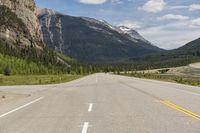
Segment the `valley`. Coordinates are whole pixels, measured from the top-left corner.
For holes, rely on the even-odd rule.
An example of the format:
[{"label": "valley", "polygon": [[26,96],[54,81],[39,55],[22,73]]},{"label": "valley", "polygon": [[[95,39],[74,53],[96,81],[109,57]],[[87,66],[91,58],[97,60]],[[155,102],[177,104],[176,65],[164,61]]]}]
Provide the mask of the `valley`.
[{"label": "valley", "polygon": [[[39,80],[34,80],[35,76],[38,75],[38,79],[45,80],[42,84],[47,83],[59,83],[59,79],[55,76],[55,82],[51,82],[51,77],[46,82],[45,75],[60,75],[61,77],[65,74],[70,76],[74,75],[78,77],[82,75],[86,75],[98,72],[113,72],[118,73],[122,71],[137,71],[184,66],[196,62],[200,61],[199,39],[193,41],[177,49],[171,50],[165,50],[157,47],[143,37],[136,30],[123,26],[114,26],[105,21],[87,17],[78,17],[66,15],[50,9],[34,9],[33,11],[26,7],[27,5],[22,8],[25,11],[29,10],[32,11],[32,15],[35,15],[33,24],[35,28],[31,30],[31,26],[27,22],[26,16],[19,16],[23,10],[14,9],[13,7],[14,3],[10,2],[1,5],[1,13],[5,15],[1,22],[0,57],[0,74],[7,76],[1,78],[2,79],[1,83],[3,85],[26,84],[41,84]],[[22,75],[34,75],[29,79],[33,79],[33,81],[24,82],[23,78],[18,78]],[[33,30],[38,31],[37,35],[33,34]],[[17,6],[23,6],[23,4],[18,3]],[[5,83],[5,79],[11,79]],[[35,3],[24,3],[33,5]],[[185,76],[193,75],[188,73]],[[184,76],[182,73],[177,76]],[[11,78],[5,77],[11,75]],[[15,18],[13,21],[10,17]],[[8,9],[8,13],[4,11]],[[36,16],[39,20],[35,20]],[[4,30],[6,26],[8,30]],[[44,75],[43,79],[41,79],[42,75]],[[16,77],[21,80],[15,79]],[[24,35],[25,32],[28,35]]]},{"label": "valley", "polygon": [[200,34],[200,20],[199,15],[200,5],[197,0],[186,1],[180,0],[173,1],[169,0],[58,0],[45,1],[39,0],[0,0],[0,133],[199,133],[200,129]]}]

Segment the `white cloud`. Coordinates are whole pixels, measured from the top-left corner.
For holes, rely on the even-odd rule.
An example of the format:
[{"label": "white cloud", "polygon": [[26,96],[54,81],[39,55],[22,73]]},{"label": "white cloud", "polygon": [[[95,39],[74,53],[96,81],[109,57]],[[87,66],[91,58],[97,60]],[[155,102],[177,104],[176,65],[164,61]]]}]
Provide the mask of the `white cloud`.
[{"label": "white cloud", "polygon": [[79,0],[80,3],[87,4],[95,4],[93,5],[102,4],[104,3],[108,0]]},{"label": "white cloud", "polygon": [[193,4],[189,6],[189,10],[191,11],[200,10],[200,4]]},{"label": "white cloud", "polygon": [[122,4],[123,2],[123,0],[77,0],[81,3],[86,4],[91,4],[95,5],[102,4],[108,1],[110,1],[112,5],[113,4]]},{"label": "white cloud", "polygon": [[198,19],[191,20],[190,25],[192,27],[200,27],[200,18],[196,18]]},{"label": "white cloud", "polygon": [[121,0],[111,0],[111,3],[114,4],[122,4],[124,2]]},{"label": "white cloud", "polygon": [[161,17],[158,17],[158,20],[188,20],[189,18],[189,17],[181,15],[172,14],[168,14]]},{"label": "white cloud", "polygon": [[142,24],[139,22],[130,20],[126,20],[116,25],[121,26],[125,26],[129,28],[137,29],[142,27]]},{"label": "white cloud", "polygon": [[186,20],[188,21],[181,22],[179,21],[177,22],[159,26],[151,27],[139,30],[140,33],[147,39],[151,42],[159,47],[166,49],[172,49],[180,47],[191,41],[196,39],[200,37],[200,27],[191,27],[189,26],[191,22],[190,20]]},{"label": "white cloud", "polygon": [[143,11],[155,13],[159,12],[163,10],[167,4],[164,0],[148,0],[148,2],[143,5],[143,6],[138,9],[143,10],[145,10]]},{"label": "white cloud", "polygon": [[193,11],[200,10],[200,4],[194,4],[190,5],[186,5],[188,6],[184,5],[172,6],[168,6],[167,9],[188,9],[189,11]]},{"label": "white cloud", "polygon": [[188,9],[188,6],[180,5],[176,5],[178,6],[168,6],[167,9]]}]

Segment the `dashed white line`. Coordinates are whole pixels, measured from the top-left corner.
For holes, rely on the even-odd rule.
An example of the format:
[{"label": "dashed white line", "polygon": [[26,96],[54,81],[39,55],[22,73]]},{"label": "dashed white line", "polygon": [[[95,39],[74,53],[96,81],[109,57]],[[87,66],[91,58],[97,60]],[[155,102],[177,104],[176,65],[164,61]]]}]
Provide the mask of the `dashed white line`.
[{"label": "dashed white line", "polygon": [[91,112],[93,108],[93,103],[90,103],[89,105],[88,112]]},{"label": "dashed white line", "polygon": [[0,118],[4,117],[19,110],[24,108],[34,103],[39,101],[40,100],[44,98],[45,97],[41,97],[39,98],[34,100],[26,104],[19,107],[8,112],[1,115],[0,114]]},{"label": "dashed white line", "polygon": [[89,124],[88,122],[85,122],[82,130],[82,133],[87,133],[88,128]]}]

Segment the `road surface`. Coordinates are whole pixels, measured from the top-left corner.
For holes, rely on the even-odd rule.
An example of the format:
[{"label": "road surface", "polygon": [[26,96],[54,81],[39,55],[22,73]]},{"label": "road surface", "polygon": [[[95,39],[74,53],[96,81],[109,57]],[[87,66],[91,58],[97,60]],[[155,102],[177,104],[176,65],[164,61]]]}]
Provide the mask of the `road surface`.
[{"label": "road surface", "polygon": [[0,91],[8,91],[23,94],[31,94],[31,96],[19,99],[0,106],[0,133],[200,133],[200,88],[172,83],[134,78],[115,75],[103,74],[94,74],[78,80],[66,83],[56,85],[30,86],[0,87]]}]

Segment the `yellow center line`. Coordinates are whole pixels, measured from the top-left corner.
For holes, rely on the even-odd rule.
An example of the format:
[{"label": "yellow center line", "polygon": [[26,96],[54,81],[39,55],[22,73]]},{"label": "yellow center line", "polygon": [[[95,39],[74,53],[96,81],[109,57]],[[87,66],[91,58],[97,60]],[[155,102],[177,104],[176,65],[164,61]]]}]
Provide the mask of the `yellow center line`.
[{"label": "yellow center line", "polygon": [[165,105],[176,110],[185,114],[193,118],[195,118],[195,119],[200,121],[200,115],[199,115],[188,110],[183,108],[184,107],[181,107],[170,102],[169,101],[161,100],[160,102]]}]

